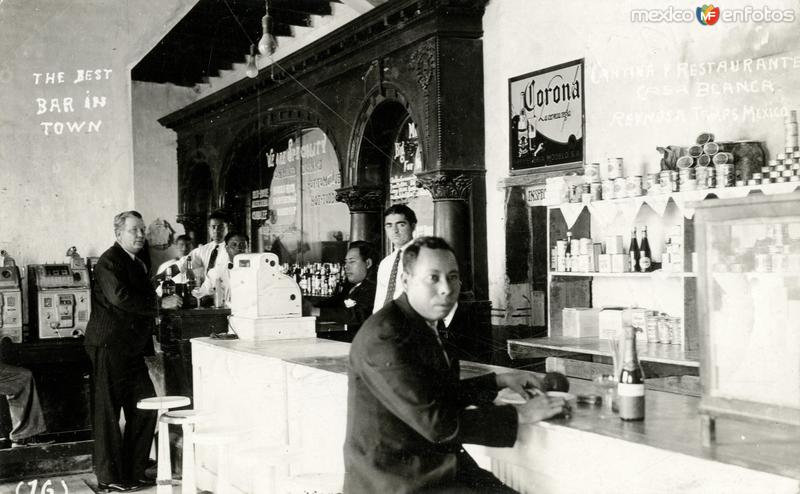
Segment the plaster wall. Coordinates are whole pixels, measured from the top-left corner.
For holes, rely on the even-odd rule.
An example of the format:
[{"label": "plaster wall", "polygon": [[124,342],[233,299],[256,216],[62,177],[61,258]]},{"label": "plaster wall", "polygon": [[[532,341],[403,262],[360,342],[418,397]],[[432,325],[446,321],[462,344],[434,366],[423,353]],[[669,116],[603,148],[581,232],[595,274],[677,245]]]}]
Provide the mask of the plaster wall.
[{"label": "plaster wall", "polygon": [[[504,191],[497,183],[509,176],[509,125],[508,78],[580,58],[585,58],[585,161],[604,163],[608,157],[624,157],[627,174],[658,171],[660,163],[656,146],[692,144],[698,134],[709,130],[720,140],[754,139],[764,141],[771,157],[784,149],[784,111],[800,108],[800,4],[791,0],[769,2],[768,9],[794,9],[796,21],[791,23],[721,22],[704,27],[695,19],[687,23],[651,22],[632,22],[631,10],[644,5],[606,0],[561,2],[557,1],[502,0],[489,2],[483,21],[484,33],[483,43],[488,239],[488,260],[490,298],[495,309],[507,307],[509,287],[506,281]],[[686,9],[688,4],[672,1],[648,7]],[[722,9],[745,9],[747,1],[727,1]],[[738,60],[739,71],[731,69]]]}]

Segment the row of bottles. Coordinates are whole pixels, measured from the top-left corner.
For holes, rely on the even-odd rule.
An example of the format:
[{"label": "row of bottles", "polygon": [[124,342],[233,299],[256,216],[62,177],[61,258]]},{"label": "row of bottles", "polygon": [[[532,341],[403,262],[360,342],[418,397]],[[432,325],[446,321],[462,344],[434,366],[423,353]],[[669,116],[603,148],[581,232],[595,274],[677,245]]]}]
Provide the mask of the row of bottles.
[{"label": "row of bottles", "polygon": [[640,241],[637,237],[636,228],[634,227],[627,255],[623,250],[622,235],[606,237],[605,242],[596,242],[590,238],[573,239],[571,231],[567,231],[566,239],[557,241],[551,252],[551,270],[558,272],[605,272],[612,273],[635,272],[648,272],[653,270],[652,253],[647,236],[647,227],[641,227],[642,236]]},{"label": "row of bottles", "polygon": [[332,295],[337,284],[344,280],[344,271],[342,265],[337,263],[315,263],[303,266],[296,264],[290,264],[286,263],[281,266],[281,272],[286,275],[293,277],[299,286],[304,296],[319,296],[326,297]]},{"label": "row of bottles", "polygon": [[176,283],[173,279],[173,274],[178,274],[171,271],[178,265],[173,265],[165,271],[165,278],[161,283],[162,297],[167,297],[176,294],[183,296],[191,294],[194,289],[198,286],[195,273],[193,269],[192,261],[191,257],[187,257],[187,260],[183,268],[179,271],[185,281],[185,293],[176,293]]}]

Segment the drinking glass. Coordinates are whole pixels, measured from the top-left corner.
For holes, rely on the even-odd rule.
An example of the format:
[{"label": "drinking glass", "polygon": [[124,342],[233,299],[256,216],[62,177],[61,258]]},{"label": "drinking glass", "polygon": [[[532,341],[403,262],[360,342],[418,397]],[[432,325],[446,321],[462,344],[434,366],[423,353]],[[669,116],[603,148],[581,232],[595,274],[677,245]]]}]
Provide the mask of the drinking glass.
[{"label": "drinking glass", "polygon": [[593,382],[602,389],[603,403],[606,410],[613,412],[615,408],[615,404],[617,381],[616,375],[608,374],[601,374],[594,377]]},{"label": "drinking glass", "polygon": [[200,288],[199,287],[197,288],[193,288],[191,292],[192,296],[196,299],[197,303],[197,305],[196,309],[201,309],[201,306],[200,301],[202,297],[202,293]]}]

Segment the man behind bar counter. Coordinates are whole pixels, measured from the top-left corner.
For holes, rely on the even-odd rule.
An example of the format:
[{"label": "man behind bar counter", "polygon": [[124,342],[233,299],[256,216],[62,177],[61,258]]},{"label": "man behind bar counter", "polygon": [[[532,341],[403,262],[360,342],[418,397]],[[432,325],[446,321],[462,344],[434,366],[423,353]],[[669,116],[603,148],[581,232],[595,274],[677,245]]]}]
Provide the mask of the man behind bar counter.
[{"label": "man behind bar counter", "polygon": [[516,440],[518,424],[532,423],[563,413],[564,401],[539,394],[521,405],[496,406],[492,402],[500,388],[508,387],[525,396],[541,383],[528,373],[516,372],[459,380],[459,362],[445,353],[437,332],[437,324],[452,310],[460,291],[459,269],[453,250],[444,240],[436,237],[420,237],[404,248],[402,282],[405,293],[368,318],[354,340],[349,354],[347,431],[344,449],[345,469],[344,493],[382,493],[440,492],[514,493],[490,473],[480,468],[462,447],[462,442],[497,447],[511,447]]},{"label": "man behind bar counter", "polygon": [[[114,217],[115,244],[103,253],[95,267],[95,281],[92,294],[92,310],[85,337],[85,347],[92,364],[93,388],[94,468],[100,489],[127,492],[155,483],[145,478],[145,471],[153,438],[156,421],[155,412],[136,409],[138,400],[156,396],[144,359],[145,355],[153,355],[152,330],[158,310],[159,301],[149,279],[147,266],[139,256],[145,246],[145,225],[139,212],[125,211]],[[182,300],[173,294],[160,301],[163,308],[179,308]],[[119,427],[120,409],[124,410],[126,424],[122,434]]]}]

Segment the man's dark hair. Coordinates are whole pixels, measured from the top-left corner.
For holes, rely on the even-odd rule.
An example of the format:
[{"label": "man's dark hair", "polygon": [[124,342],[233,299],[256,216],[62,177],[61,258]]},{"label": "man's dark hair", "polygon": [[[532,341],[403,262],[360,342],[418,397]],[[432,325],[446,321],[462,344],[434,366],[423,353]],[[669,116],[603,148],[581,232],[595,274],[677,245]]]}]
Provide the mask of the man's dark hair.
[{"label": "man's dark hair", "polygon": [[231,231],[226,234],[224,238],[224,243],[227,244],[230,239],[236,236],[239,236],[244,238],[248,243],[250,242],[249,238],[245,233],[238,231]]},{"label": "man's dark hair", "polygon": [[374,267],[376,263],[375,260],[375,250],[372,244],[366,241],[353,241],[348,245],[348,250],[353,249],[358,249],[359,255],[365,263],[369,259],[371,259]]},{"label": "man's dark hair", "polygon": [[424,236],[413,240],[413,242],[403,250],[403,271],[409,274],[412,273],[414,265],[419,254],[420,249],[424,247],[433,250],[446,250],[452,252],[455,258],[455,252],[451,246],[443,239],[439,237],[429,236]]},{"label": "man's dark hair", "polygon": [[384,218],[391,214],[396,214],[403,215],[408,222],[413,225],[417,224],[417,219],[416,215],[412,209],[404,204],[396,204],[391,206],[384,211]]},{"label": "man's dark hair", "polygon": [[215,212],[210,213],[207,219],[207,222],[210,222],[212,219],[216,219],[221,221],[224,223],[229,223],[229,221],[227,215],[222,211],[213,211]]},{"label": "man's dark hair", "polygon": [[181,241],[188,242],[193,244],[193,241],[190,235],[186,234],[181,234],[183,235],[179,235],[175,240],[176,245],[177,243],[177,242]]}]

